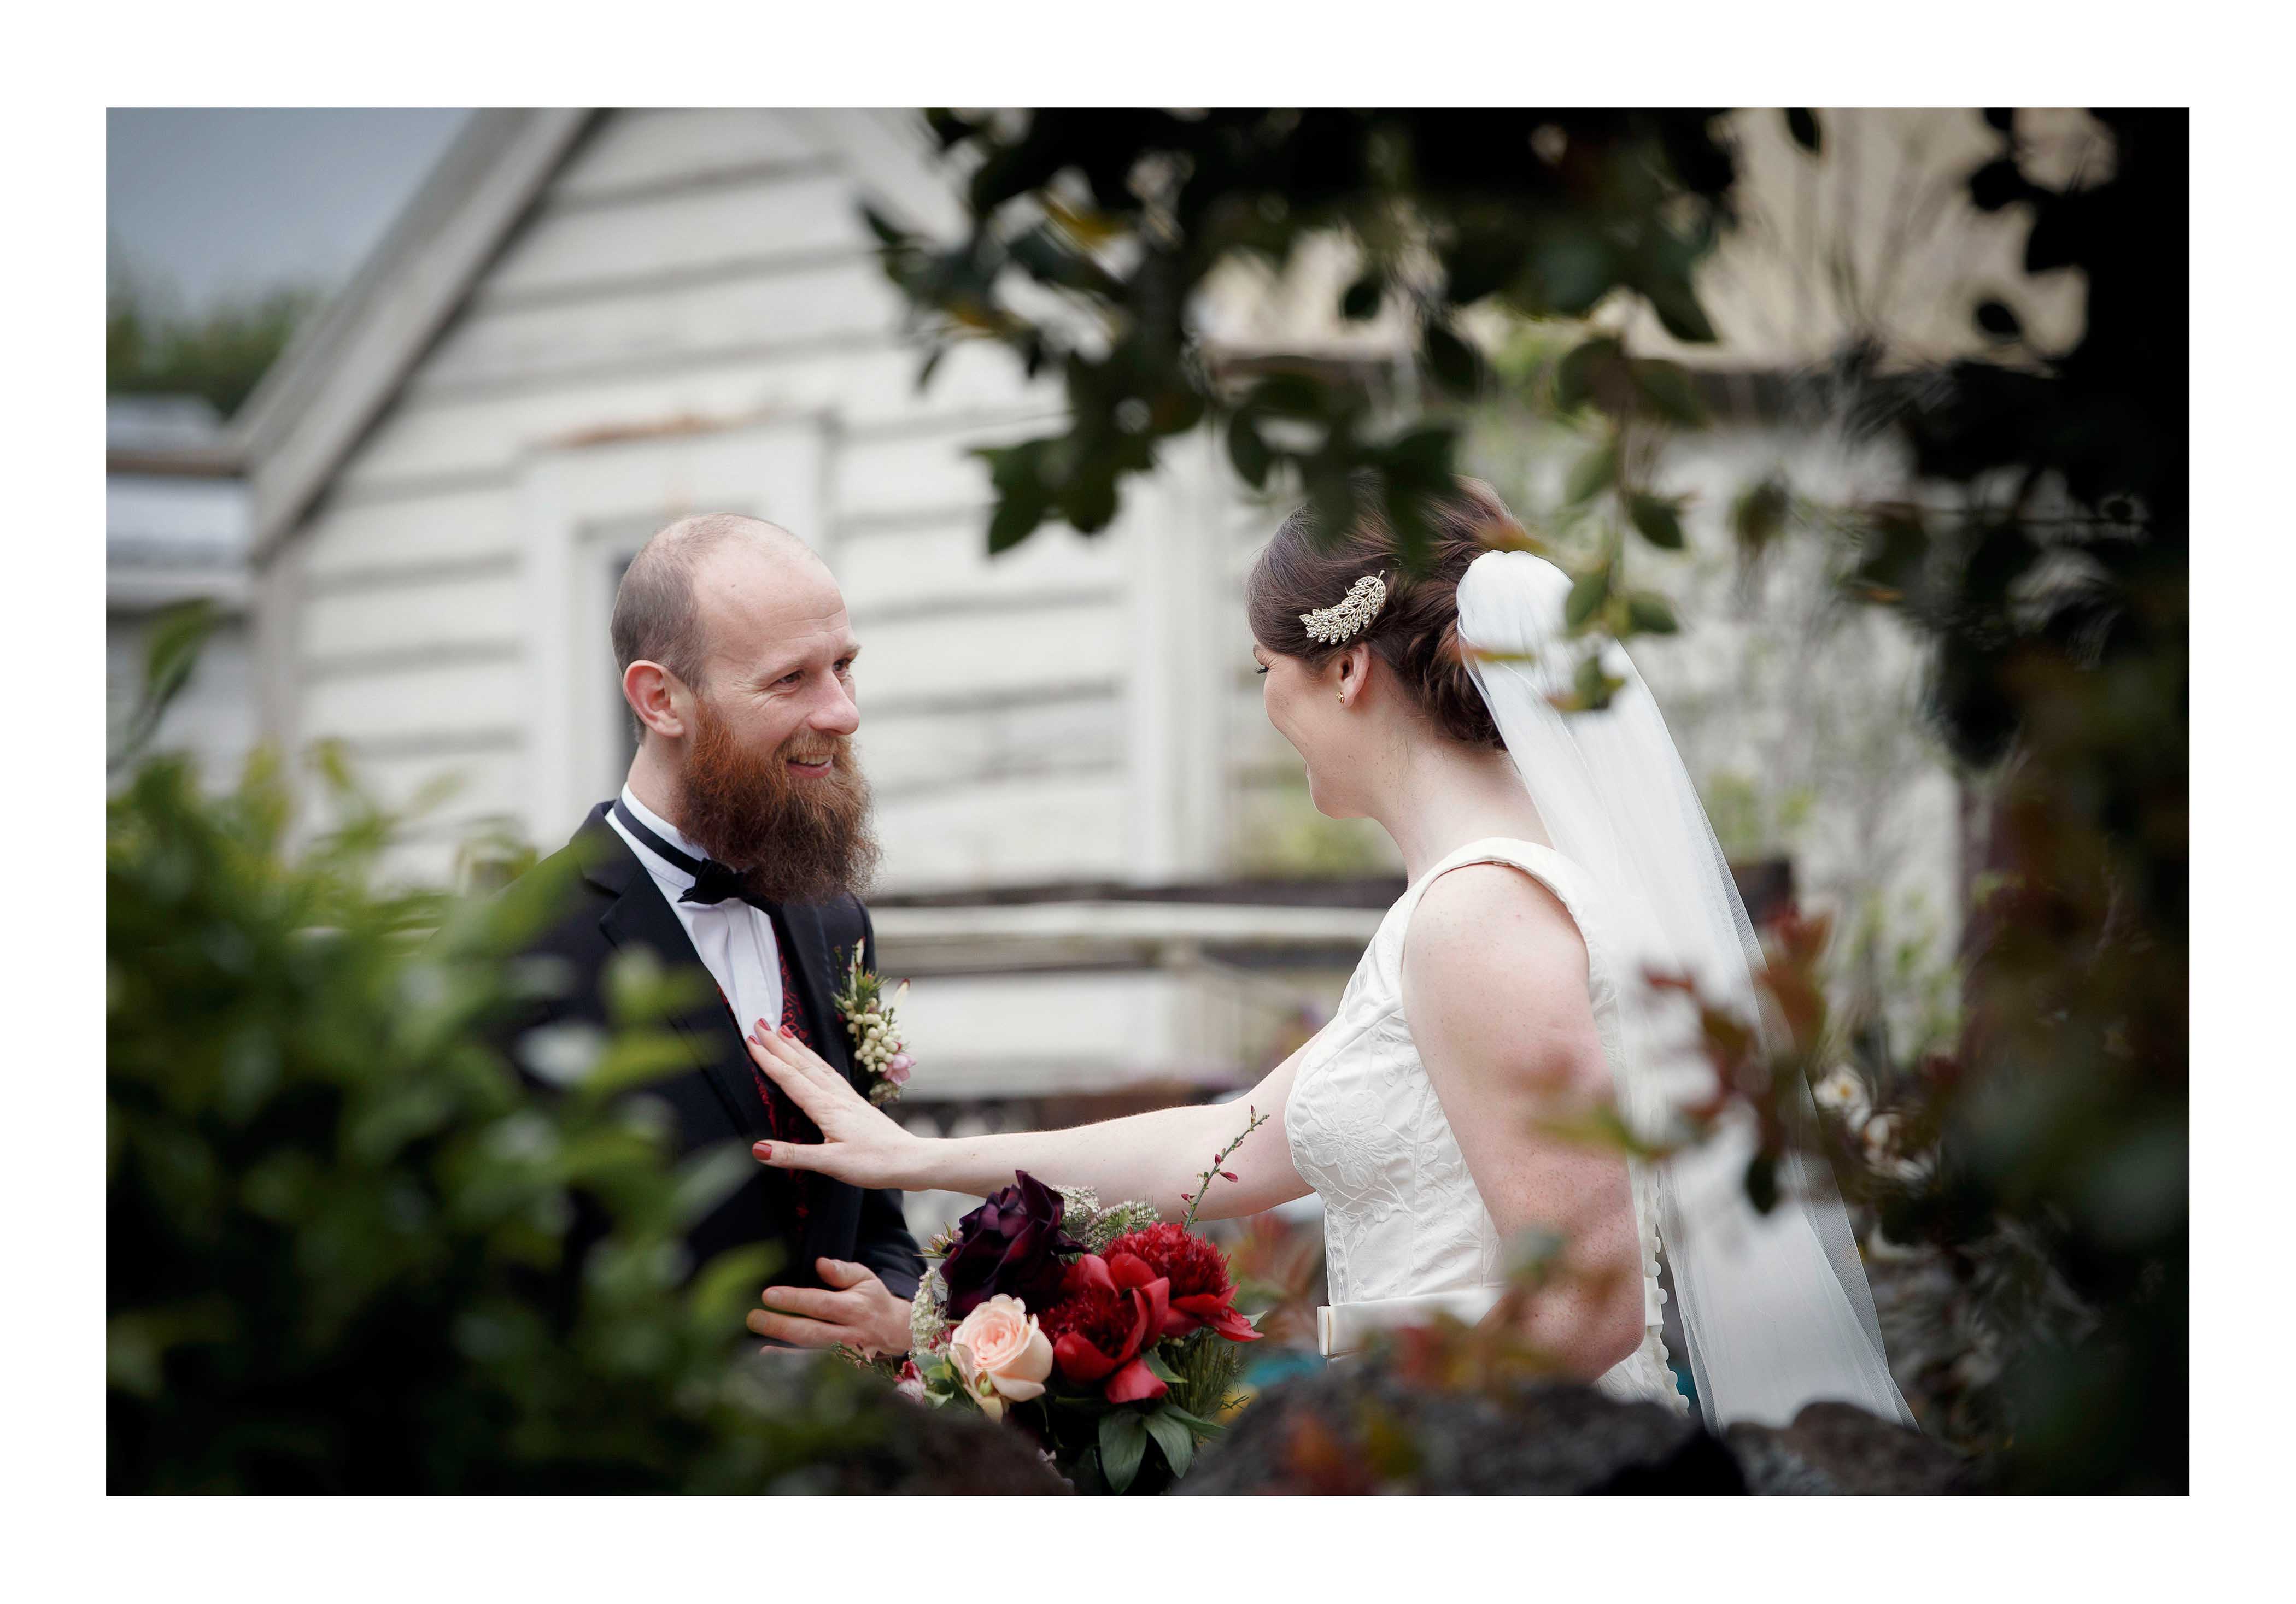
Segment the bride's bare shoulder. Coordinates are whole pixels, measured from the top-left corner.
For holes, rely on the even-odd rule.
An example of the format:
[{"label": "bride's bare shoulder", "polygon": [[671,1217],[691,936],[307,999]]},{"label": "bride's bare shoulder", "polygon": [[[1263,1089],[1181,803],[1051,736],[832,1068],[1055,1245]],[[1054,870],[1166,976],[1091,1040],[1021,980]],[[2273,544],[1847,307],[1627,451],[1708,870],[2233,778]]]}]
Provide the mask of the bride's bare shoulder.
[{"label": "bride's bare shoulder", "polygon": [[1584,939],[1564,903],[1543,880],[1518,867],[1502,862],[1464,865],[1444,873],[1428,886],[1412,916],[1405,945],[1405,969],[1414,978],[1426,978],[1446,991],[1508,978],[1518,984],[1529,976],[1585,978],[1588,962]]},{"label": "bride's bare shoulder", "polygon": [[1523,1072],[1540,1086],[1565,1080],[1593,1090],[1601,1084],[1603,1058],[1590,1005],[1587,951],[1578,927],[1560,897],[1536,876],[1504,863],[1484,863],[1453,870],[1427,888],[1407,933],[1401,979],[1405,1012],[1430,1072],[1446,1079],[1463,1073],[1468,1084],[1510,1084]]}]

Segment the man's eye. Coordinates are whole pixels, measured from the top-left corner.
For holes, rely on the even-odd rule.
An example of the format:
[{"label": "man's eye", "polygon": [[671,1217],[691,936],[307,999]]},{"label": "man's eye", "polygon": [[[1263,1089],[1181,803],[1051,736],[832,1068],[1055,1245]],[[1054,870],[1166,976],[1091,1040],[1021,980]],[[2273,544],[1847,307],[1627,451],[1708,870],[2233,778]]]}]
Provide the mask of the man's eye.
[{"label": "man's eye", "polygon": [[803,670],[797,670],[784,675],[778,683],[783,684],[795,684],[803,679]]}]

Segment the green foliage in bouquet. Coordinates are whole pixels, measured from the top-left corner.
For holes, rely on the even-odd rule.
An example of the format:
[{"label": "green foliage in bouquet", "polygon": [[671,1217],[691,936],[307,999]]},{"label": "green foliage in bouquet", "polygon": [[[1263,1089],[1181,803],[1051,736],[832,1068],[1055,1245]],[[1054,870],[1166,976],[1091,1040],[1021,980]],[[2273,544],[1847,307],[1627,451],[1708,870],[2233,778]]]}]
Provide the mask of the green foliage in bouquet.
[{"label": "green foliage in bouquet", "polygon": [[[1055,1458],[1073,1461],[1079,1490],[1129,1494],[1161,1493],[1189,1471],[1200,1445],[1218,1436],[1242,1367],[1242,1348],[1209,1330],[1200,1330],[1167,1346],[1149,1358],[1150,1367],[1171,1389],[1152,1404],[1099,1413],[1086,1442],[1060,1417],[1061,1403],[1054,1401],[1054,1430],[1074,1445],[1065,1457],[1055,1448]],[[1090,1408],[1090,1399],[1072,1400],[1071,1409]]]},{"label": "green foliage in bouquet", "polygon": [[[1406,566],[1426,551],[1424,508],[1449,487],[1461,428],[1443,409],[1484,392],[1493,378],[1468,323],[1497,315],[1578,319],[1614,296],[1644,304],[1678,340],[1714,340],[1693,273],[1728,222],[1736,158],[1713,112],[1702,110],[1221,109],[928,111],[926,120],[957,177],[967,217],[964,238],[937,241],[868,212],[887,275],[907,299],[926,356],[921,384],[959,341],[1001,345],[1029,377],[1057,376],[1070,405],[1062,431],[979,451],[991,480],[988,550],[1005,551],[1049,520],[1093,535],[1113,523],[1128,479],[1152,471],[1164,442],[1207,425],[1218,430],[1237,474],[1256,490],[1292,485],[1315,500],[1325,528],[1345,528],[1366,489],[1402,538]],[[1353,255],[1354,274],[1331,310],[1349,324],[1391,318],[1406,332],[1412,368],[1308,352],[1235,360],[1213,348],[1202,326],[1210,290],[1238,271],[1277,274],[1332,242]],[[1701,407],[1685,371],[1596,340],[1566,363],[1568,381],[1582,394],[1623,392],[1632,409],[1659,420],[1695,417]],[[1605,569],[1601,601],[1615,633],[1671,631],[1662,603],[1612,585]],[[1581,467],[1587,496],[1620,479],[1620,442],[1609,439]],[[1672,510],[1649,499],[1636,524],[1654,544],[1680,544]]]},{"label": "green foliage in bouquet", "polygon": [[[505,1020],[553,977],[510,961],[562,888],[533,875],[485,903],[378,886],[376,863],[394,828],[324,755],[320,767],[341,822],[297,847],[285,778],[260,757],[227,795],[205,795],[181,757],[135,757],[109,806],[107,854],[108,1479],[113,1492],[767,1491],[824,1457],[885,1434],[893,1404],[834,1364],[774,1381],[744,1363],[743,1314],[772,1269],[762,1251],[735,1251],[698,1268],[685,1263],[683,1232],[747,1173],[740,1152],[679,1161],[644,1084],[689,1061],[680,1037],[659,1022],[676,999],[659,970],[627,962],[612,973],[613,1033],[526,1044],[537,1066],[579,1077],[555,1096],[525,1084],[494,1044]],[[196,651],[196,626],[159,631],[155,696]]]}]

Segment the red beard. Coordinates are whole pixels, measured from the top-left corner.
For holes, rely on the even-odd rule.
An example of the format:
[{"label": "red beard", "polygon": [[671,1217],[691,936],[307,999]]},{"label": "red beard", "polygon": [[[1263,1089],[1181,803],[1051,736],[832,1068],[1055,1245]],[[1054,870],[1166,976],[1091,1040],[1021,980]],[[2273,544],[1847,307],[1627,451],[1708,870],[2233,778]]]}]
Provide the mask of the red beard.
[{"label": "red beard", "polygon": [[[854,763],[849,738],[802,733],[765,755],[745,749],[705,696],[696,698],[695,731],[681,780],[684,805],[680,830],[718,861],[745,872],[745,888],[750,896],[775,903],[817,904],[863,892],[878,862],[879,847],[869,825],[869,788]],[[817,756],[827,744],[833,753],[832,773],[816,780],[793,776],[785,765],[793,756]]]}]

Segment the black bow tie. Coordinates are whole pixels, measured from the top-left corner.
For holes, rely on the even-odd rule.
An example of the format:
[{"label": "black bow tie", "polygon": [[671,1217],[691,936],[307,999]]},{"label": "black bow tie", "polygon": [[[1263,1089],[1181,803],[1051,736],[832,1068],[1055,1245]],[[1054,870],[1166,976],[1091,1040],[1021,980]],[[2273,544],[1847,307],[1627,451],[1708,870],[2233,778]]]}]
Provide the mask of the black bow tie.
[{"label": "black bow tie", "polygon": [[713,906],[734,897],[762,905],[744,891],[745,873],[714,859],[697,859],[673,846],[639,821],[619,798],[613,805],[614,816],[636,838],[668,863],[693,876],[694,883],[679,896],[680,903]]},{"label": "black bow tie", "polygon": [[713,859],[701,860],[695,872],[695,883],[680,896],[680,903],[713,905],[732,898],[750,900],[744,889],[745,877],[743,873]]}]

